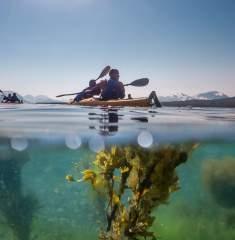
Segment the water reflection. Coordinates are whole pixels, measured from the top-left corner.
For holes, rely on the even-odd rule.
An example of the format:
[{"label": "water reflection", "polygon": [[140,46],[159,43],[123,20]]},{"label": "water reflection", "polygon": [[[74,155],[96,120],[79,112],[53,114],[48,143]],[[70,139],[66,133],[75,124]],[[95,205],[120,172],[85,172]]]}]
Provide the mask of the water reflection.
[{"label": "water reflection", "polygon": [[118,115],[118,109],[103,109],[102,113],[89,113],[89,120],[94,121],[98,121],[99,127],[98,125],[98,130],[95,126],[95,124],[90,124],[89,128],[97,130],[100,135],[105,136],[110,135],[114,135],[118,130],[118,123],[121,118],[120,117],[124,115]]},{"label": "water reflection", "polygon": [[[100,135],[105,136],[110,136],[115,135],[116,131],[117,133],[119,129],[119,124],[120,120],[123,120],[124,115],[118,114],[119,109],[117,108],[103,108],[101,113],[90,112],[89,114],[89,118],[88,118],[91,122],[89,126],[90,130],[91,129],[97,130]],[[146,116],[133,116],[128,119],[135,122],[139,122],[148,123],[148,117]],[[98,127],[96,126],[96,122],[98,122]]]}]

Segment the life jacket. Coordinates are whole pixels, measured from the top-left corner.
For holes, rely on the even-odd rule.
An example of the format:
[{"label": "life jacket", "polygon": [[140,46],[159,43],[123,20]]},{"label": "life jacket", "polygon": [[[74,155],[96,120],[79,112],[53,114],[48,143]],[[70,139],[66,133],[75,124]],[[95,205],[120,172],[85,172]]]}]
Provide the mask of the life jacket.
[{"label": "life jacket", "polygon": [[115,99],[124,98],[125,96],[125,90],[122,83],[116,80],[110,79],[109,79],[107,83],[107,84],[106,88],[102,91],[101,96],[103,100]]}]

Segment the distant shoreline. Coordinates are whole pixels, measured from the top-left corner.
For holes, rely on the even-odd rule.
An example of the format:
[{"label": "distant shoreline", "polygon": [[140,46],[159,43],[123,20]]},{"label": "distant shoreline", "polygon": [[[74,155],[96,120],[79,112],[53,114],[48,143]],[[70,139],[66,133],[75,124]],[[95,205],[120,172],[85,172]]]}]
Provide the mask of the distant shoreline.
[{"label": "distant shoreline", "polygon": [[230,97],[228,98],[219,99],[211,100],[200,100],[196,99],[192,100],[179,101],[161,102],[162,106],[175,107],[190,107],[188,106],[195,107],[210,107],[229,108],[235,108],[235,97]]}]

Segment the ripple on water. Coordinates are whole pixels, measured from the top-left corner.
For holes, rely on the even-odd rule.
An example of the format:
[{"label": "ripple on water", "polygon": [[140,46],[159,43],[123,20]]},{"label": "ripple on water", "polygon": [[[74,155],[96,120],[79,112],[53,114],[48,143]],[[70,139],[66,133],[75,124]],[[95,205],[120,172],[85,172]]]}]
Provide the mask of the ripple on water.
[{"label": "ripple on water", "polygon": [[197,108],[193,109],[175,108],[161,108],[157,109],[151,108],[94,108],[62,105],[58,106],[54,105],[31,105],[24,104],[24,105],[15,107],[15,106],[0,107],[0,137],[12,137],[11,146],[19,151],[27,146],[27,139],[36,138],[48,138],[61,139],[69,149],[76,149],[80,147],[84,141],[89,141],[90,148],[96,151],[103,148],[107,142],[124,141],[128,141],[131,139],[143,147],[148,147],[156,143],[155,139],[157,139],[158,143],[171,141],[215,139],[222,140],[235,140],[235,109],[203,109]]}]

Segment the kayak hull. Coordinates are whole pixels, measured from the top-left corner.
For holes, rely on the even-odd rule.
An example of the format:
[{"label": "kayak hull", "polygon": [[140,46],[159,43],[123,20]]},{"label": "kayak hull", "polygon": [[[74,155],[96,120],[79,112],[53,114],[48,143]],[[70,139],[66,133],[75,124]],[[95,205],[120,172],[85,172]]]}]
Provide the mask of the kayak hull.
[{"label": "kayak hull", "polygon": [[103,101],[98,99],[92,98],[87,98],[89,99],[85,99],[78,102],[74,102],[70,104],[76,105],[89,106],[116,106],[123,107],[121,106],[134,107],[148,107],[152,106],[151,101],[150,102],[149,98],[141,98],[129,99],[125,99],[111,100]]}]

